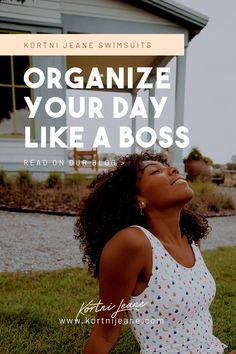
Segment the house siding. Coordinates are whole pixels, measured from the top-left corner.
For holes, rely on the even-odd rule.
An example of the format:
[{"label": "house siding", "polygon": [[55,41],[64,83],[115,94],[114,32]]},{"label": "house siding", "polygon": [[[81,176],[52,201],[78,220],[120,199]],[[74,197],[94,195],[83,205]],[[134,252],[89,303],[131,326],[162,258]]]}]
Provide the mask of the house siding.
[{"label": "house siding", "polygon": [[33,22],[41,22],[51,24],[61,24],[60,4],[60,0],[52,0],[48,1],[44,0],[26,0],[24,4],[16,2],[12,2],[8,0],[3,0],[0,4],[0,13],[2,18],[7,17],[5,18],[10,18],[13,20],[18,20],[16,19],[23,20]]}]

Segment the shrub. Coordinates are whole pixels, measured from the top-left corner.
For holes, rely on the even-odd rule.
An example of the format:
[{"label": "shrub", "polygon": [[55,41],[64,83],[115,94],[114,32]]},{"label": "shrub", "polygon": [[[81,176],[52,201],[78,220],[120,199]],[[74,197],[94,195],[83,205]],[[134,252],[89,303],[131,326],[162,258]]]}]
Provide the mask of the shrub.
[{"label": "shrub", "polygon": [[215,185],[213,183],[209,182],[203,182],[202,180],[198,179],[193,182],[189,183],[191,188],[194,190],[195,194],[199,195],[200,196],[204,195],[204,194],[213,192],[214,188],[215,190]]},{"label": "shrub", "polygon": [[68,186],[74,186],[85,185],[89,184],[89,181],[87,177],[86,179],[86,176],[79,174],[73,174],[71,175],[67,175],[65,178],[65,184]]},{"label": "shrub", "polygon": [[213,160],[210,158],[206,156],[202,155],[202,153],[200,151],[197,147],[193,147],[190,152],[186,159],[185,160],[185,161],[192,160],[201,160],[208,164],[209,166],[213,165]]},{"label": "shrub", "polygon": [[51,172],[48,177],[46,181],[46,183],[49,188],[52,188],[60,186],[62,182],[61,174],[57,172]]},{"label": "shrub", "polygon": [[228,170],[236,170],[236,163],[227,163],[227,166]]},{"label": "shrub", "polygon": [[20,171],[19,171],[17,176],[16,178],[16,182],[20,187],[27,188],[31,186],[32,186],[33,182],[32,176],[30,172],[26,170],[22,170]]},{"label": "shrub", "polygon": [[210,182],[201,182],[200,180],[190,183],[191,188],[194,190],[194,198],[189,202],[188,206],[191,210],[198,211],[202,213],[213,212],[218,212],[224,210],[235,209],[233,198],[229,195],[221,191],[219,187]]},{"label": "shrub", "polygon": [[7,175],[5,171],[4,170],[0,170],[0,186],[6,186],[7,182]]}]

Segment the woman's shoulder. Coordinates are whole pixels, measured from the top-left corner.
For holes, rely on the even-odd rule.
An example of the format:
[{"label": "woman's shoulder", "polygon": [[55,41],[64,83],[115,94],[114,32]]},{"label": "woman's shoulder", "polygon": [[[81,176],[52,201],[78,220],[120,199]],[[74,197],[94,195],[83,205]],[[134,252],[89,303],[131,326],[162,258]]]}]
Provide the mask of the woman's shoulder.
[{"label": "woman's shoulder", "polygon": [[131,226],[123,229],[117,232],[107,243],[104,247],[103,252],[107,252],[112,253],[113,251],[117,253],[121,253],[125,252],[126,256],[130,253],[134,254],[132,253],[142,252],[145,247],[148,243],[148,241],[144,234],[142,230],[137,227]]},{"label": "woman's shoulder", "polygon": [[111,243],[124,243],[128,246],[133,247],[137,247],[143,244],[143,242],[145,242],[147,238],[145,236],[143,232],[139,227],[135,226],[130,226],[121,230],[114,235],[110,240]]}]

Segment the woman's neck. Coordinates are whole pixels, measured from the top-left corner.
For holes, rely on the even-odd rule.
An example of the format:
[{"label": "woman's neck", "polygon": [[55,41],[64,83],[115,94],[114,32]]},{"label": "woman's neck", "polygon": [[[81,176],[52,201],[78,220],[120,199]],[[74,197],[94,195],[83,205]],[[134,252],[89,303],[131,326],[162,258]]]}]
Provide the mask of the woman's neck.
[{"label": "woman's neck", "polygon": [[171,209],[167,209],[160,211],[155,209],[149,210],[148,215],[148,222],[149,228],[152,233],[157,236],[160,241],[166,245],[171,244],[175,244],[177,245],[182,243],[182,237],[180,227],[180,215],[181,209],[173,208],[169,208]]}]

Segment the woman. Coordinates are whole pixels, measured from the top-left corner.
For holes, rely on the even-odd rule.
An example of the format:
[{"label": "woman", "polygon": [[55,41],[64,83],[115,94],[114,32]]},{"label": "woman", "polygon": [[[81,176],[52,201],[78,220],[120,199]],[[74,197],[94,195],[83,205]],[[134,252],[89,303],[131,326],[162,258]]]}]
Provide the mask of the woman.
[{"label": "woman", "polygon": [[212,334],[212,320],[208,309],[215,295],[215,283],[202,258],[198,247],[200,239],[207,235],[209,231],[207,220],[183,207],[193,198],[193,192],[176,168],[170,167],[160,155],[147,152],[145,153],[128,155],[119,159],[116,168],[99,176],[92,184],[93,190],[85,201],[76,224],[76,233],[84,250],[83,261],[87,263],[94,276],[99,278],[99,294],[101,311],[97,312],[96,323],[84,349],[84,354],[105,354],[110,353],[120,334],[122,320],[125,310],[133,332],[140,345],[141,354],[153,353],[168,354],[174,353],[187,354],[212,354],[223,353],[226,346]]}]

